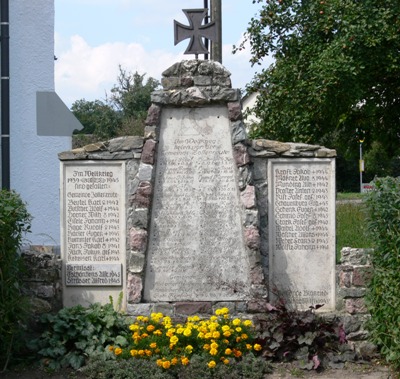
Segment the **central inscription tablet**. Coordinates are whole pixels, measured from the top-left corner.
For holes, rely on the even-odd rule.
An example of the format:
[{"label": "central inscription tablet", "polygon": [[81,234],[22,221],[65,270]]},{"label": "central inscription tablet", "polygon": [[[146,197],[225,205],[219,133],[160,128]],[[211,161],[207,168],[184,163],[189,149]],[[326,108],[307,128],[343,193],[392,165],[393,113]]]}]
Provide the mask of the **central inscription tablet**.
[{"label": "central inscription tablet", "polygon": [[165,108],[162,113],[159,147],[147,261],[144,296],[147,301],[165,301],[236,300],[244,298],[249,288],[249,266],[243,236],[236,172],[232,148],[230,126],[226,107],[215,107],[185,109]]}]

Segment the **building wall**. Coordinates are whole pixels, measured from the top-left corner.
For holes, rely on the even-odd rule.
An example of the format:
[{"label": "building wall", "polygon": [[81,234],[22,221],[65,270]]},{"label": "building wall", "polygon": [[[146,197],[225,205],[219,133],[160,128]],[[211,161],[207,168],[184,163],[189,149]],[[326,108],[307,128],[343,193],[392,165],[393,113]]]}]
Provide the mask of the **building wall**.
[{"label": "building wall", "polygon": [[71,147],[71,137],[53,137],[37,135],[36,115],[36,91],[54,91],[54,0],[11,0],[10,5],[10,150],[11,188],[17,191],[28,206],[28,210],[33,217],[32,226],[32,233],[28,234],[29,243],[37,245],[59,245],[60,241],[59,200],[59,163],[57,154]]}]

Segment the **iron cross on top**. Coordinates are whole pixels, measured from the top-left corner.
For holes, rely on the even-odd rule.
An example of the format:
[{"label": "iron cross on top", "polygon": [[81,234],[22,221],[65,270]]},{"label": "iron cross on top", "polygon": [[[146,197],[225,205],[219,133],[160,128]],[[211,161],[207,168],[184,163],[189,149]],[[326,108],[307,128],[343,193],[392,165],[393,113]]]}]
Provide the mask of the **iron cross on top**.
[{"label": "iron cross on top", "polygon": [[198,54],[208,54],[208,50],[204,43],[203,38],[213,41],[216,41],[217,37],[217,29],[214,21],[203,25],[202,22],[206,16],[208,10],[204,8],[205,9],[185,9],[183,10],[191,26],[184,25],[174,20],[174,45],[176,45],[180,42],[188,38],[191,38],[189,44],[184,54],[195,54],[197,60]]}]

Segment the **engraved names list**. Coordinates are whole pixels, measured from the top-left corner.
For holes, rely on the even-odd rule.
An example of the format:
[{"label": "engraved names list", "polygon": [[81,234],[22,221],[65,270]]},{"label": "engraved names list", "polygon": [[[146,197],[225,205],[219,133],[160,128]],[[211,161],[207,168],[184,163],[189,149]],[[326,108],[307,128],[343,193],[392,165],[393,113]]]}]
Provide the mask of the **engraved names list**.
[{"label": "engraved names list", "polygon": [[236,175],[231,142],[230,127],[225,106],[193,109],[164,109],[162,117],[152,214],[144,296],[146,300],[157,301],[201,300],[232,300],[242,298],[248,286],[248,263],[243,240]]},{"label": "engraved names list", "polygon": [[278,159],[269,161],[269,235],[270,257],[270,288],[276,291],[287,300],[290,305],[298,309],[308,309],[309,305],[325,304],[323,311],[334,309],[335,303],[335,203],[334,160],[328,159]]},{"label": "engraved names list", "polygon": [[106,287],[123,286],[123,275],[125,243],[125,204],[124,163],[118,162],[74,162],[62,162],[62,234],[64,271],[63,269],[64,286],[69,287],[76,287],[93,286]]}]

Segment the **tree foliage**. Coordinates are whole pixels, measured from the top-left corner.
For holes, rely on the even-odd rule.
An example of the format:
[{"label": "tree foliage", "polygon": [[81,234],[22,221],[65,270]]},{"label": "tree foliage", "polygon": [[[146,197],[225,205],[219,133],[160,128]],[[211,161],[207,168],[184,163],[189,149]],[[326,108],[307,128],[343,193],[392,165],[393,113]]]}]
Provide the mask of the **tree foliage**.
[{"label": "tree foliage", "polygon": [[73,103],[71,110],[84,127],[78,134],[93,134],[99,139],[103,139],[115,137],[120,135],[135,134],[142,134],[147,111],[151,104],[151,92],[155,90],[159,85],[158,81],[151,77],[145,80],[145,74],[142,75],[137,72],[133,73],[127,71],[119,65],[119,74],[117,78],[117,82],[112,88],[109,95],[104,101],[100,100],[88,101],[84,99],[78,100]]},{"label": "tree foliage", "polygon": [[245,48],[245,44],[249,42],[252,56],[251,63],[261,65],[265,57],[272,56],[276,59],[272,65],[261,70],[248,86],[247,91],[260,91],[254,113],[263,121],[252,131],[256,137],[324,144],[329,147],[346,149],[351,140],[356,145],[355,130],[362,128],[366,133],[366,147],[373,141],[379,141],[392,157],[398,150],[400,125],[400,2],[384,0],[266,0],[253,0],[253,3],[263,3],[257,16],[250,21],[244,41],[235,51]]}]

